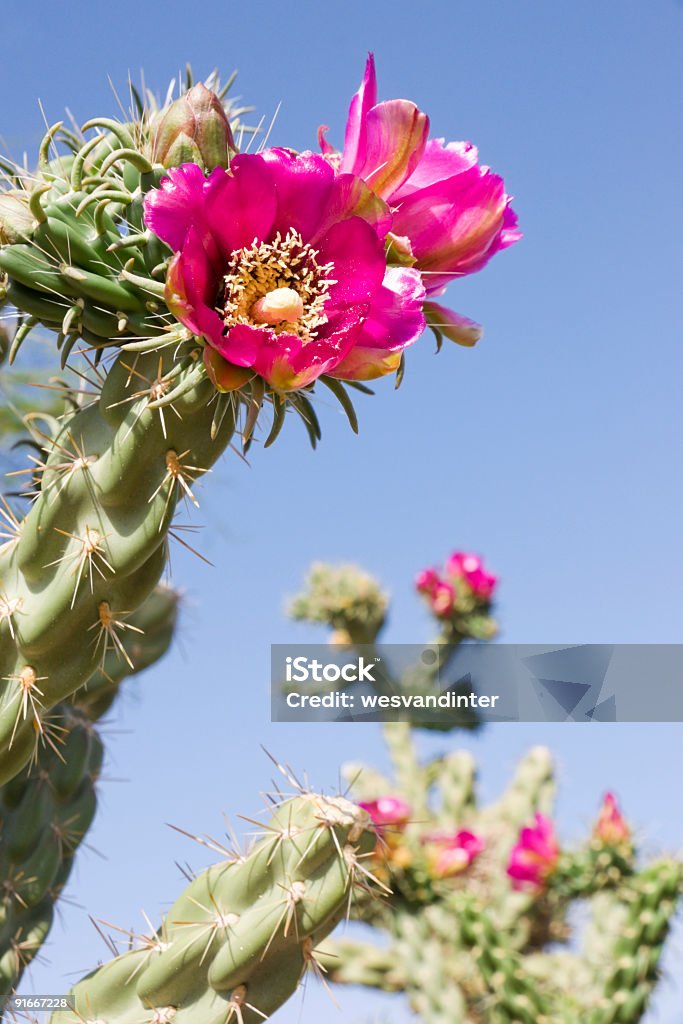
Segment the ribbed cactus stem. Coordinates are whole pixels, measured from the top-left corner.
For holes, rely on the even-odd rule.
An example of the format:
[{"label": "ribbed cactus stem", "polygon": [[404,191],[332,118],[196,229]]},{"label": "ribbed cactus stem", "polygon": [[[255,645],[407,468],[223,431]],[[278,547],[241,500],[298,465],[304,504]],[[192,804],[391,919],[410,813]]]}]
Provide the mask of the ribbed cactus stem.
[{"label": "ribbed cactus stem", "polygon": [[74,1010],[54,1013],[50,1024],[81,1024],[85,1020],[117,1024],[138,1019],[198,1024],[255,1024],[271,1014],[294,992],[307,968],[317,964],[317,946],[346,913],[356,887],[363,885],[362,859],[376,840],[367,813],[346,800],[305,793],[281,804],[263,830],[263,836],[250,852],[216,864],[194,879],[166,914],[157,933],[140,940],[138,946],[96,969],[71,990]]},{"label": "ribbed cactus stem", "polygon": [[0,788],[0,1008],[19,983],[24,969],[38,952],[50,929],[56,901],[68,880],[75,854],[91,824],[97,808],[96,787],[103,759],[103,744],[93,723],[111,707],[123,679],[140,672],[161,658],[172,640],[177,613],[177,593],[160,586],[149,596],[139,611],[128,620],[130,627],[122,640],[124,657],[117,657],[117,651],[108,651],[102,668],[69,701],[56,705],[45,724],[45,736],[29,769]]},{"label": "ribbed cactus stem", "polygon": [[[180,358],[173,362],[169,355],[120,356],[110,370],[94,403],[70,417],[49,447],[38,495],[26,517],[17,525],[16,535],[0,552],[0,572],[5,610],[0,622],[0,783],[10,779],[29,761],[49,710],[85,684],[101,663],[104,646],[114,646],[126,632],[126,617],[139,607],[157,583],[166,562],[167,533],[178,501],[224,450],[232,435],[235,421],[229,409],[212,438],[215,393],[208,380],[195,381],[192,352]],[[170,399],[171,403],[158,409],[154,404]]]}]

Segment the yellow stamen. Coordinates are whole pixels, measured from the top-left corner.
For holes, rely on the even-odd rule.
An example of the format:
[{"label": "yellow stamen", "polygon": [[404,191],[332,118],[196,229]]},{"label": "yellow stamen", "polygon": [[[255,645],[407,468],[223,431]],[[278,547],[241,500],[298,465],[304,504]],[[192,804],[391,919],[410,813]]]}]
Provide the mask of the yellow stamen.
[{"label": "yellow stamen", "polygon": [[329,289],[336,282],[331,277],[333,263],[322,265],[317,262],[318,251],[303,240],[300,234],[292,229],[283,239],[279,231],[271,242],[259,242],[255,239],[252,245],[234,253],[224,280],[223,310],[219,310],[228,329],[240,323],[297,335],[304,342],[314,341],[318,330],[328,319],[324,309]]}]

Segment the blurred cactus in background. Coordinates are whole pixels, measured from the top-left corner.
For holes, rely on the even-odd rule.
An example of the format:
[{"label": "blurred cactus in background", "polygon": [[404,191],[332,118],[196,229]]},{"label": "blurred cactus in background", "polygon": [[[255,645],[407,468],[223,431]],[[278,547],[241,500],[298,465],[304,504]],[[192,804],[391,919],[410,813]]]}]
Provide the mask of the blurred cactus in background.
[{"label": "blurred cactus in background", "polygon": [[[494,804],[480,808],[476,796],[474,759],[466,752],[448,753],[422,765],[418,760],[408,725],[385,725],[396,776],[388,779],[355,763],[345,767],[345,775],[361,804],[375,821],[378,839],[370,869],[389,891],[384,899],[360,899],[353,916],[377,930],[379,943],[343,939],[326,943],[322,963],[332,981],[405,994],[412,1009],[427,1024],[569,1024],[583,1018],[593,1024],[632,1024],[642,1019],[660,975],[661,954],[683,891],[683,863],[668,857],[641,866],[637,861],[630,830],[612,794],[608,794],[593,831],[578,848],[563,848],[556,838],[551,816],[554,793],[552,758],[545,748],[532,749],[521,761],[507,789]],[[575,935],[575,907],[586,905],[590,916],[581,936]]]},{"label": "blurred cactus in background", "polygon": [[[410,722],[403,720],[382,726],[393,768],[390,778],[369,766],[353,763],[343,769],[351,791],[376,824],[377,842],[368,867],[385,888],[384,899],[359,899],[352,915],[378,932],[378,944],[356,939],[328,940],[321,962],[334,982],[405,994],[412,1009],[427,1024],[571,1024],[584,1017],[591,1024],[634,1024],[642,1019],[657,981],[663,948],[683,892],[683,863],[671,857],[640,865],[631,830],[612,792],[607,794],[590,836],[576,849],[561,846],[552,820],[555,786],[552,757],[545,747],[534,748],[523,758],[505,792],[493,805],[481,807],[477,801],[475,761],[468,751],[452,751],[421,764]],[[293,617],[330,626],[332,641],[363,645],[375,641],[390,611],[380,584],[358,568],[316,565],[310,571],[305,591],[288,606]],[[497,580],[476,556],[456,551],[442,570],[422,570],[415,583],[446,640],[441,669],[459,642],[493,637],[496,627],[489,615]],[[574,907],[588,906],[589,922],[577,938]],[[478,723],[450,720],[451,727]]]}]

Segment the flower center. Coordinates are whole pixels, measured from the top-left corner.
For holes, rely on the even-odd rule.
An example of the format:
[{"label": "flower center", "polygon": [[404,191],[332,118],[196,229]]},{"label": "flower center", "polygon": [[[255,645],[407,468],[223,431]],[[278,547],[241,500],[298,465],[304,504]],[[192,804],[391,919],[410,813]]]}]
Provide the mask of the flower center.
[{"label": "flower center", "polygon": [[304,342],[315,340],[318,330],[327,320],[324,308],[329,289],[336,281],[331,278],[333,263],[318,264],[318,251],[304,241],[299,233],[291,229],[284,238],[278,233],[271,242],[253,242],[251,246],[235,251],[232,255],[224,281],[221,313],[227,330],[239,323],[296,335]]}]

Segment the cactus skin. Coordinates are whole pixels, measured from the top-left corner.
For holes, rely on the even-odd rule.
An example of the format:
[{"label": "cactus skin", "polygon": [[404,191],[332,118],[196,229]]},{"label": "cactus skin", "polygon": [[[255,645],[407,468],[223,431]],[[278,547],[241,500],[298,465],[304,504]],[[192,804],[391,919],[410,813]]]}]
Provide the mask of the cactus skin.
[{"label": "cactus skin", "polygon": [[59,703],[50,716],[48,741],[39,747],[28,774],[19,776],[0,788],[0,878],[4,880],[0,890],[0,1008],[19,983],[23,972],[47,937],[52,923],[55,904],[69,877],[76,851],[97,812],[96,786],[103,759],[103,747],[94,722],[109,710],[124,678],[142,671],[161,658],[172,640],[177,614],[177,595],[166,587],[158,587],[129,623],[145,632],[129,631],[123,642],[133,667],[124,658],[109,650],[103,668],[73,697],[73,703]]},{"label": "cactus skin", "polygon": [[69,1024],[96,1019],[112,1024],[140,1019],[183,1022],[255,1024],[270,1014],[295,991],[306,968],[317,963],[317,945],[344,916],[363,875],[358,860],[372,848],[376,838],[367,813],[347,800],[303,793],[280,804],[252,851],[212,866],[193,880],[167,913],[157,934],[93,971],[75,986],[70,995],[76,1010],[54,1012],[50,1024]]},{"label": "cactus skin", "polygon": [[[364,942],[327,942],[321,963],[333,981],[405,993],[413,1010],[428,1024],[573,1024],[583,1018],[590,1024],[636,1024],[642,1019],[658,980],[663,947],[683,892],[683,864],[666,858],[638,869],[630,842],[608,845],[593,837],[576,850],[563,851],[543,889],[513,890],[504,869],[520,829],[538,812],[549,814],[554,794],[552,763],[546,748],[534,748],[522,760],[506,792],[496,803],[480,810],[476,805],[473,762],[469,754],[457,753],[420,765],[408,727],[391,725],[389,749],[398,779],[410,781],[407,789],[369,770],[366,777],[355,763],[344,770],[357,796],[367,801],[389,792],[413,803],[413,818],[398,835],[388,832],[376,849],[371,868],[394,892],[384,903],[360,899],[354,915],[388,934],[391,943],[380,948]],[[438,878],[430,870],[424,849],[432,832],[465,828],[486,839],[484,850],[469,866],[451,878]],[[567,913],[576,899],[589,902],[593,916],[579,952],[556,951],[571,938]]]},{"label": "cactus skin", "polygon": [[[198,467],[184,472],[193,479],[212,464],[230,440],[234,423],[226,416],[214,440],[211,435],[213,389],[207,380],[192,385],[174,404],[176,415],[167,415],[165,428],[158,411],[148,408],[148,396],[129,402],[130,392],[138,390],[127,357],[121,355],[110,371],[97,401],[69,418],[50,448],[37,499],[17,529],[16,539],[7,543],[0,554],[0,569],[5,607],[15,609],[0,621],[0,784],[13,777],[30,760],[35,744],[35,725],[58,703],[79,689],[97,669],[102,655],[96,641],[103,607],[121,622],[143,602],[158,582],[166,561],[166,534],[182,487],[170,471],[171,459],[186,453],[182,464]],[[136,373],[156,379],[159,357],[147,355],[136,360]],[[177,375],[181,385],[192,373],[191,368]]]}]

